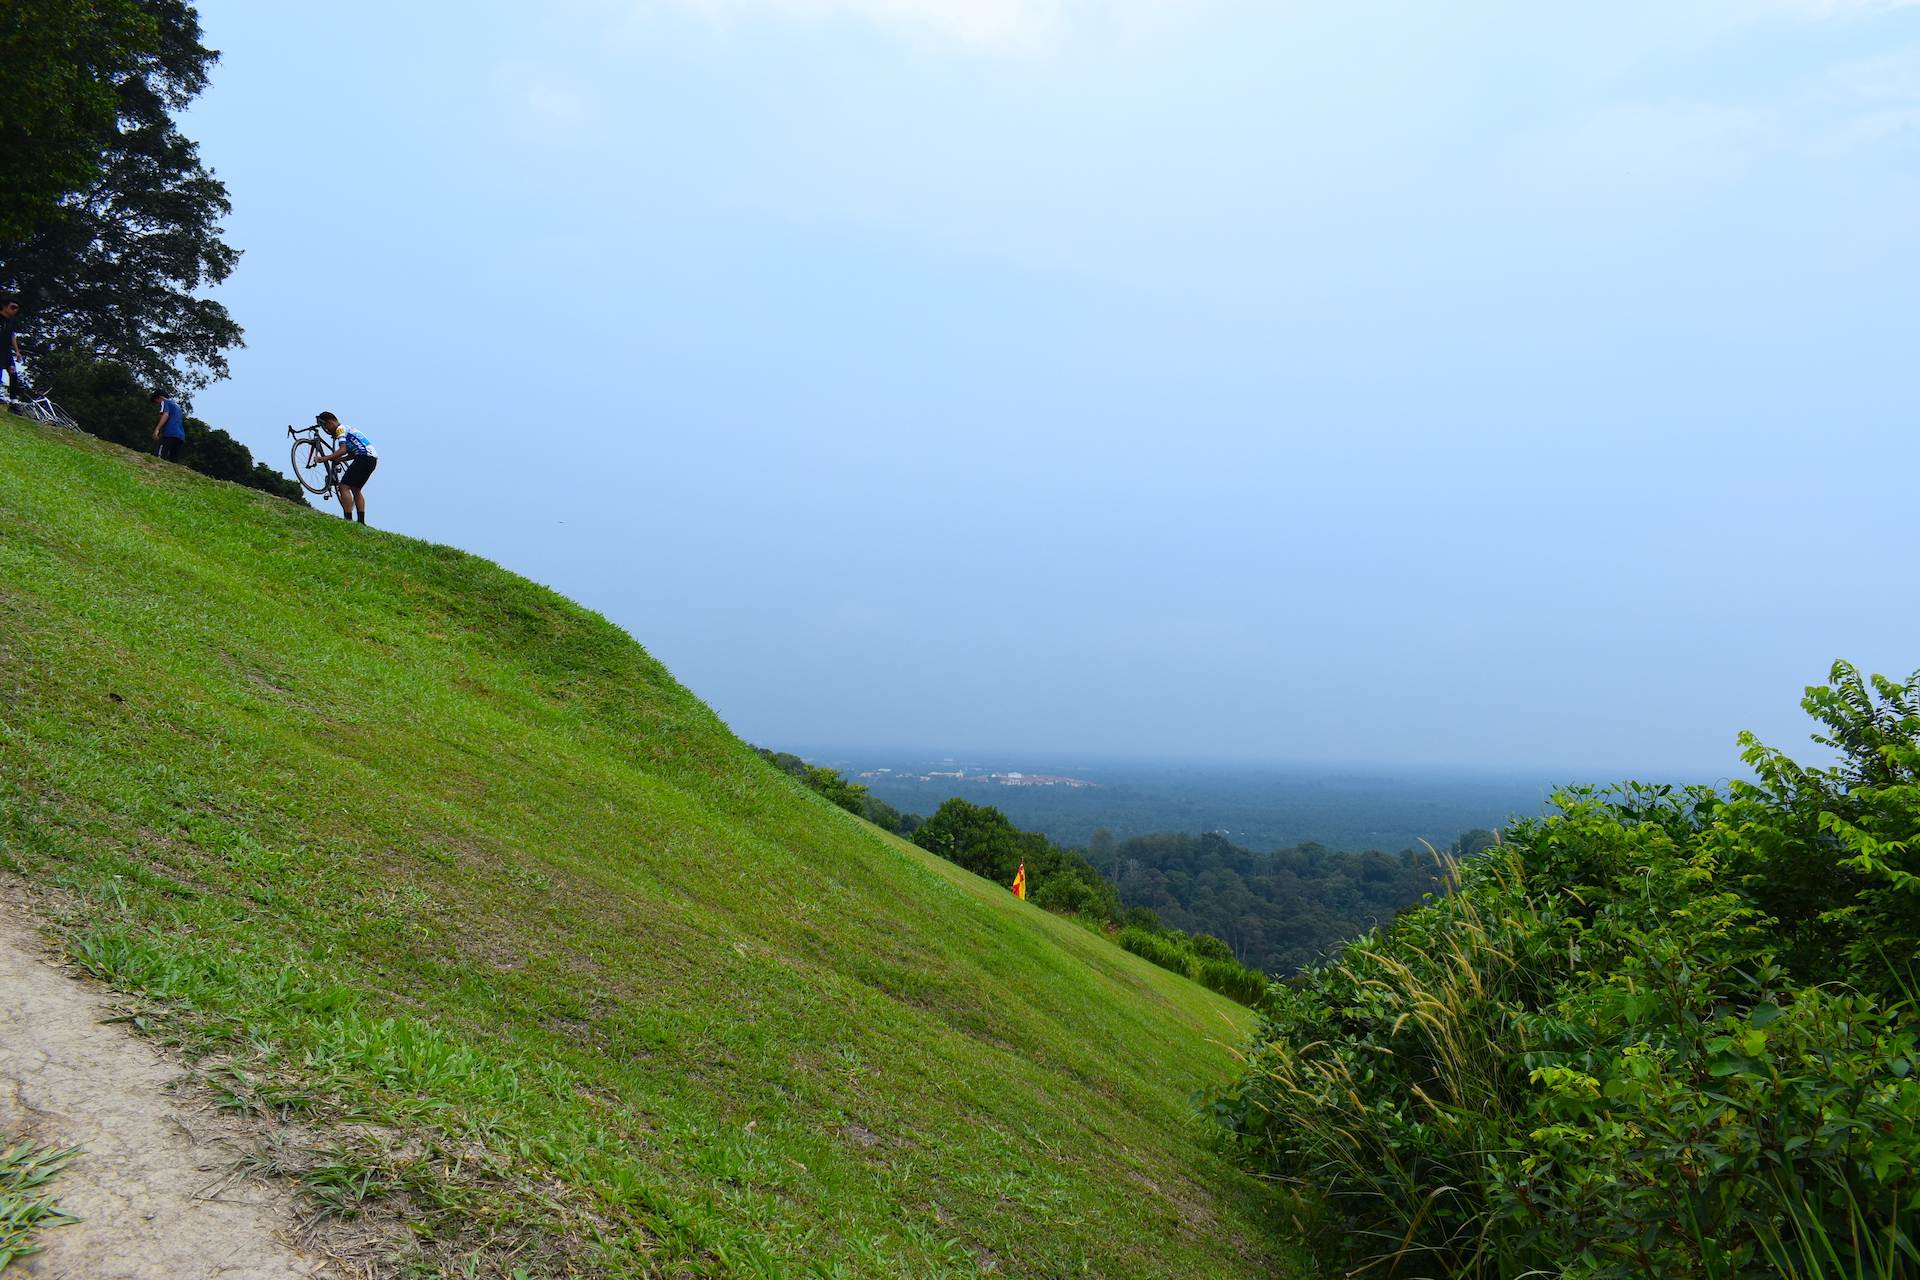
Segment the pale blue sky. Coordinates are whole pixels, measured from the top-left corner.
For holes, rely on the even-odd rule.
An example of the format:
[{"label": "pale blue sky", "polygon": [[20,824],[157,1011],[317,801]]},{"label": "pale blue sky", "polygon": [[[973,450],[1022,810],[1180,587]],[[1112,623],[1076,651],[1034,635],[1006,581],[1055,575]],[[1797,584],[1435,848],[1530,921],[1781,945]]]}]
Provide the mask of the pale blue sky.
[{"label": "pale blue sky", "polygon": [[1798,691],[1838,655],[1890,672],[1920,666],[1913,305],[1920,279],[1920,6],[1826,0],[1395,4],[1124,0],[601,0],[297,6],[206,0],[200,10],[224,62],[188,126],[232,191],[242,266],[224,293],[250,343],[196,409],[277,460],[284,426],[329,407],[377,440],[383,467],[367,493],[375,523],[487,554],[612,616],[756,742],[1725,774],[1740,727],[1799,744]]}]

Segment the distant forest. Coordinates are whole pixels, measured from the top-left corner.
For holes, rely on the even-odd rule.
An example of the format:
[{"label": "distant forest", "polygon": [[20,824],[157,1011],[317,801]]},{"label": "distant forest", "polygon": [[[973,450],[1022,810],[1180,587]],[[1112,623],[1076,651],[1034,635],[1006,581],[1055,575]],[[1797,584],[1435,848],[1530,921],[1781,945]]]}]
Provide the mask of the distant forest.
[{"label": "distant forest", "polygon": [[[1083,848],[1059,844],[1037,832],[1019,830],[999,809],[954,798],[945,801],[931,823],[878,798],[870,788],[791,754],[760,749],[766,759],[836,804],[994,879],[1009,880],[1016,861],[1026,861],[1038,905],[1182,940],[1211,936],[1224,942],[1240,964],[1282,978],[1325,956],[1335,946],[1389,920],[1439,885],[1438,860],[1430,850],[1339,852],[1311,842],[1263,853],[1236,845],[1218,832],[1151,834],[1118,841],[1109,829],[1095,829]],[[954,856],[935,835],[957,824],[973,832],[995,832],[969,841],[993,855]],[[1469,857],[1495,842],[1491,830],[1474,829],[1452,840],[1449,853]],[[995,787],[994,800],[1010,790]]]},{"label": "distant forest", "polygon": [[[1040,758],[939,761],[904,753],[815,754],[808,757],[817,765],[830,765],[896,809],[928,815],[951,795],[998,808],[1022,829],[1041,832],[1065,847],[1088,848],[1096,830],[1107,829],[1118,839],[1168,832],[1216,832],[1245,849],[1268,850],[1312,842],[1343,851],[1420,849],[1424,842],[1443,849],[1463,831],[1501,826],[1510,817],[1540,815],[1561,779],[1545,774],[1450,772],[1409,768],[1372,770],[1278,766],[1100,763]],[[972,775],[995,769],[1086,778],[1097,786],[997,786],[972,776],[965,781],[928,773],[963,769]]]},{"label": "distant forest", "polygon": [[[1322,958],[1336,945],[1386,921],[1439,886],[1438,861],[1430,851],[1342,853],[1311,843],[1264,853],[1241,848],[1216,834],[1160,834],[1115,842],[1107,832],[1096,832],[1086,852],[1090,862],[1113,884],[1127,907],[1151,909],[1166,926],[1188,932],[1206,932],[1226,941],[1240,961],[1278,978]],[[1494,843],[1492,831],[1475,829],[1455,840],[1451,852],[1461,857],[1476,853]]]}]

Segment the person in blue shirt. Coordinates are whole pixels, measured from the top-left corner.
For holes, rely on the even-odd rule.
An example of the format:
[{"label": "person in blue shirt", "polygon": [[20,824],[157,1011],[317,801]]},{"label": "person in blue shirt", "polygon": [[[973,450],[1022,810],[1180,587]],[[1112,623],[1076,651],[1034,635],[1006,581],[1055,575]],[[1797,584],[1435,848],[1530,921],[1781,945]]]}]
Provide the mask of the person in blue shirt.
[{"label": "person in blue shirt", "polygon": [[324,411],[316,416],[316,424],[332,437],[338,447],[323,460],[330,462],[347,461],[347,465],[336,486],[345,518],[365,523],[364,485],[377,465],[377,453],[371,442],[364,434],[344,426],[333,413]]},{"label": "person in blue shirt", "polygon": [[153,428],[152,438],[158,445],[158,456],[167,461],[178,462],[186,441],[186,435],[184,414],[179,404],[157,388],[152,394],[151,400],[159,409],[159,416]]}]

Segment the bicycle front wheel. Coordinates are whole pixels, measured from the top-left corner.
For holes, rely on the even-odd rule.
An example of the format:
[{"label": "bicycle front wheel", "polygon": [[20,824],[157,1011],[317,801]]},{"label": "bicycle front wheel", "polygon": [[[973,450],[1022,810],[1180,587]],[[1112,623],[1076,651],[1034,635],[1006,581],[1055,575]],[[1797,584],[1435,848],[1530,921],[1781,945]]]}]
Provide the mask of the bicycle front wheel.
[{"label": "bicycle front wheel", "polygon": [[325,453],[318,441],[303,439],[293,443],[291,454],[293,475],[306,491],[323,496],[331,487],[331,467],[324,461]]},{"label": "bicycle front wheel", "polygon": [[80,425],[74,418],[58,405],[48,400],[46,404],[47,413],[46,420],[54,425],[73,430],[81,430]]}]

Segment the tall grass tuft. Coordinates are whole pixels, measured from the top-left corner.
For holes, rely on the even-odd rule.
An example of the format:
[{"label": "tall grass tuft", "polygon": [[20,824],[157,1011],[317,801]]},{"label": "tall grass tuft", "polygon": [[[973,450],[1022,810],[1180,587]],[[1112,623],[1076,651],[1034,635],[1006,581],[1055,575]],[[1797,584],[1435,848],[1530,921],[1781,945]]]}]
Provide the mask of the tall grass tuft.
[{"label": "tall grass tuft", "polygon": [[23,1139],[0,1147],[0,1271],[5,1271],[11,1264],[40,1252],[39,1233],[45,1229],[73,1223],[78,1220],[57,1208],[47,1186],[79,1153],[78,1147],[54,1148]]}]

